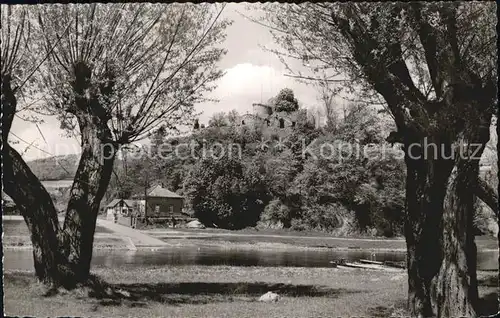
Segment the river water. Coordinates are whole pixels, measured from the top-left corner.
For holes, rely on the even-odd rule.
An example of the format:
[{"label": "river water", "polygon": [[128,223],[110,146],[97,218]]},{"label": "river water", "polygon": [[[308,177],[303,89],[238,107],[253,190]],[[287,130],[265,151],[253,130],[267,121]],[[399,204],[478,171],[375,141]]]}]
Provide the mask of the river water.
[{"label": "river water", "polygon": [[[342,258],[352,261],[363,259],[369,259],[379,261],[404,261],[406,252],[374,252],[352,250],[348,251],[316,250],[282,250],[255,250],[231,248],[231,249],[215,247],[172,247],[153,251],[149,250],[129,251],[107,250],[95,250],[92,262],[93,266],[102,267],[128,267],[174,265],[197,265],[262,266],[303,267],[332,267],[331,261]],[[4,269],[33,270],[32,250],[15,250],[5,249],[4,254]],[[485,270],[498,270],[498,251],[478,252],[478,269]]]}]

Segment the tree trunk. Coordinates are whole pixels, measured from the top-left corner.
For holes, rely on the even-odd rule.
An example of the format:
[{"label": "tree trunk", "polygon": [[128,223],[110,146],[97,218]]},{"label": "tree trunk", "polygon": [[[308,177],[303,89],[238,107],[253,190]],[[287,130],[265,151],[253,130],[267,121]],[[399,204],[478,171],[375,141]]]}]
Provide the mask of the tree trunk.
[{"label": "tree trunk", "polygon": [[[406,152],[407,178],[405,234],[407,242],[409,285],[409,306],[413,316],[420,317],[451,317],[474,316],[478,298],[476,267],[477,255],[473,228],[474,196],[478,191],[479,159],[489,138],[489,126],[473,125],[473,131],[469,133],[469,137],[455,140],[455,148],[452,152],[452,145],[448,138],[429,138],[429,142],[438,145],[438,157],[421,160],[411,158],[422,154],[421,150]],[[487,113],[482,120],[488,122]],[[475,147],[468,147],[467,141]],[[410,142],[404,145],[408,149]]]},{"label": "tree trunk", "polygon": [[113,142],[111,132],[107,124],[109,117],[106,109],[100,105],[97,97],[87,99],[85,92],[88,91],[88,69],[79,64],[75,68],[75,77],[74,86],[76,98],[75,104],[70,107],[72,112],[77,118],[79,124],[82,142],[82,153],[79,166],[73,184],[63,229],[60,229],[57,213],[51,198],[39,180],[31,171],[18,152],[7,143],[9,133],[16,110],[17,102],[14,90],[11,85],[11,77],[7,74],[2,74],[2,89],[1,100],[3,108],[2,129],[3,180],[5,191],[13,199],[23,216],[31,233],[36,276],[42,281],[50,285],[61,286],[70,289],[75,287],[80,283],[86,283],[89,277],[95,226],[100,204],[110,180],[118,144]]},{"label": "tree trunk", "polygon": [[479,182],[479,164],[480,158],[490,137],[489,126],[491,119],[491,113],[485,112],[474,122],[470,121],[469,126],[464,132],[463,136],[457,140],[456,144],[455,159],[456,163],[448,183],[446,196],[444,204],[444,214],[443,245],[444,257],[439,274],[435,281],[435,301],[434,306],[438,317],[457,317],[461,316],[472,317],[476,315],[478,299],[478,288],[476,268],[477,264],[477,250],[475,239],[473,223],[475,195],[482,189]]},{"label": "tree trunk", "polygon": [[407,246],[408,296],[408,306],[413,317],[433,317],[432,300],[432,279],[438,274],[442,258],[441,240],[443,205],[447,181],[453,167],[453,160],[427,160],[417,157],[423,154],[409,148],[412,143],[406,143],[404,148],[408,149],[405,158],[407,169],[406,192],[405,222],[404,227]]},{"label": "tree trunk", "polygon": [[35,272],[38,279],[48,285],[57,286],[62,285],[67,287],[71,280],[66,277],[67,265],[60,252],[58,239],[59,225],[57,213],[50,196],[39,180],[32,172],[19,153],[9,145],[7,141],[17,105],[17,101],[11,86],[10,76],[2,76],[2,150],[3,172],[3,186],[5,191],[15,202],[24,219],[31,234]]},{"label": "tree trunk", "polygon": [[116,144],[112,140],[110,130],[105,122],[93,122],[90,115],[78,115],[78,119],[82,141],[82,153],[71,191],[63,229],[63,240],[64,252],[66,256],[78,282],[85,282],[89,276],[96,222],[99,210],[99,205],[104,195],[110,180],[117,148]]},{"label": "tree trunk", "polygon": [[26,223],[31,234],[31,239],[33,247],[33,255],[35,271],[37,278],[41,281],[49,285],[62,285],[66,280],[59,271],[64,265],[58,248],[59,244],[57,235],[59,227],[57,213],[50,196],[37,178],[22,159],[18,152],[5,143],[3,149],[3,180],[5,192],[13,199],[17,207],[23,216]]},{"label": "tree trunk", "polygon": [[453,171],[450,179],[444,207],[444,216],[443,247],[444,257],[439,274],[435,280],[435,288],[434,307],[438,317],[474,317],[478,298],[476,270],[476,246],[474,240],[473,223],[474,199],[470,186],[474,186],[470,182],[477,179],[478,166],[469,163],[461,162]]}]

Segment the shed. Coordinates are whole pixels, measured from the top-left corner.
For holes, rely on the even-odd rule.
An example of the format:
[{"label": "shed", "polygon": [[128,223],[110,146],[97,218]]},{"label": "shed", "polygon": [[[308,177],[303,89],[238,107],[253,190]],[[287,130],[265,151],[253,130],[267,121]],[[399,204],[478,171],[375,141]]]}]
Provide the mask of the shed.
[{"label": "shed", "polygon": [[112,219],[114,218],[114,214],[116,213],[121,216],[128,216],[132,211],[135,208],[136,204],[134,200],[118,199],[113,199],[111,202],[106,205],[106,210],[107,218]]}]

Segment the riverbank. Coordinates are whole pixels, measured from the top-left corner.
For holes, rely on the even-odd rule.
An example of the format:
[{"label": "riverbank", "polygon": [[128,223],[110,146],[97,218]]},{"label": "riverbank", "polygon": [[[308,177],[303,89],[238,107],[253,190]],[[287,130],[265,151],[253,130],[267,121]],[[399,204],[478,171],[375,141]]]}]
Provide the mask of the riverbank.
[{"label": "riverbank", "polygon": [[[357,250],[369,252],[398,252],[405,253],[407,244],[403,238],[382,238],[360,237],[355,238],[347,237],[335,237],[329,236],[325,233],[311,232],[300,232],[285,230],[264,230],[246,229],[238,231],[233,231],[217,229],[154,229],[140,231],[102,219],[98,219],[96,229],[94,249],[129,249],[127,250],[176,247],[213,247],[252,250],[267,250],[271,249],[282,250],[319,250],[344,251]],[[30,234],[22,218],[4,217],[3,223],[4,227],[3,247],[7,249],[22,249],[31,248]],[[478,250],[482,252],[498,252],[498,245],[495,238],[483,236],[476,239]]]},{"label": "riverbank", "polygon": [[[129,241],[128,237],[121,237],[109,235],[95,235],[94,240],[93,249],[98,250],[104,249],[115,250],[132,250],[136,249],[134,245]],[[30,237],[26,235],[21,236],[5,235],[2,240],[3,249],[16,250],[32,249],[32,243]]]},{"label": "riverbank", "polygon": [[[102,219],[98,219],[97,222],[94,237],[94,244],[93,248],[98,250],[100,249],[133,250],[166,247],[170,245],[159,239],[150,236],[132,228],[118,224]],[[27,249],[32,248],[30,233],[22,217],[20,216],[2,216],[3,236],[2,244],[5,249]],[[62,219],[58,220],[62,223]]]},{"label": "riverbank", "polygon": [[[311,233],[296,232],[285,230],[281,230],[259,231],[248,229],[237,231],[232,231],[216,229],[152,229],[141,231],[148,235],[162,240],[171,244],[195,244],[219,246],[229,246],[245,248],[257,247],[260,248],[274,248],[327,249],[336,251],[351,250],[360,250],[376,252],[406,252],[406,242],[404,238],[342,237],[337,237],[329,236],[325,233],[319,237],[317,232]],[[487,236],[480,236],[475,239],[479,251],[488,252],[494,252],[498,251],[498,244],[496,238]]]}]

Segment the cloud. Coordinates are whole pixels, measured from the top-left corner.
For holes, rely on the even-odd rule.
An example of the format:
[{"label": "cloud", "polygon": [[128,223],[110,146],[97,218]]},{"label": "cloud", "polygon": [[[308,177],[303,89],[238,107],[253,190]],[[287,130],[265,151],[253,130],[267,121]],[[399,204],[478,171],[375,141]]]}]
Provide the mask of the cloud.
[{"label": "cloud", "polygon": [[281,89],[287,87],[293,90],[297,99],[301,102],[304,107],[312,107],[318,104],[316,97],[317,93],[312,87],[299,83],[292,78],[284,76],[283,71],[268,65],[256,65],[249,63],[241,63],[225,70],[225,75],[219,80],[218,87],[212,92],[211,97],[218,99],[219,103],[210,103],[200,104],[196,106],[196,110],[203,113],[200,117],[200,122],[206,124],[211,116],[215,113],[223,111],[227,112],[234,109],[241,113],[251,112],[253,103],[265,102],[270,98],[277,95]]},{"label": "cloud", "polygon": [[[240,63],[225,70],[225,75],[219,80],[218,87],[212,92],[211,97],[221,101],[217,103],[208,103],[196,105],[196,110],[203,113],[200,117],[200,123],[207,124],[209,119],[214,113],[222,111],[227,112],[234,109],[241,114],[252,111],[252,103],[265,102],[270,98],[278,94],[280,90],[286,87],[291,88],[294,92],[296,97],[304,107],[312,107],[317,105],[316,92],[312,87],[297,82],[292,78],[284,76],[282,70],[269,65],[255,65],[251,63]],[[36,125],[16,118],[13,124],[12,131],[15,135],[23,140],[12,146],[21,153],[26,160],[48,157],[52,155],[62,155],[80,153],[80,142],[74,138],[65,137],[65,132],[59,128],[59,121],[54,117],[44,117],[43,124],[39,124],[40,132]],[[19,139],[12,135],[11,141]],[[33,146],[27,146],[33,142]]]}]

